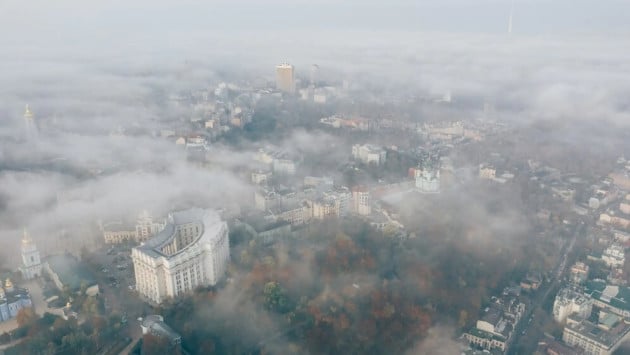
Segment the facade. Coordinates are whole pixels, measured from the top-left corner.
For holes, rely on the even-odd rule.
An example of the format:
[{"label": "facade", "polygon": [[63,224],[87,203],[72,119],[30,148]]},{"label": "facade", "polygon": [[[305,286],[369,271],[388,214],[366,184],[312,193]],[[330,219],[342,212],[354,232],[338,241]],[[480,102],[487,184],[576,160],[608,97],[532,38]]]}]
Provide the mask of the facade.
[{"label": "facade", "polygon": [[567,319],[567,324],[564,329],[562,339],[567,344],[582,349],[586,355],[612,355],[622,343],[630,339],[630,321],[614,315],[606,316],[598,325],[583,318],[576,316],[572,316]]},{"label": "facade", "polygon": [[353,211],[358,214],[366,216],[371,214],[371,201],[370,194],[369,190],[365,187],[360,186],[353,188],[352,192],[353,206]]},{"label": "facade", "polygon": [[40,254],[35,244],[28,233],[25,228],[23,235],[21,249],[22,265],[20,269],[22,276],[25,280],[29,280],[41,276],[43,266],[40,258]]},{"label": "facade", "polygon": [[588,279],[589,270],[589,266],[582,262],[577,262],[571,267],[570,272],[570,281],[575,284],[581,284],[587,281]]},{"label": "facade", "polygon": [[127,224],[121,221],[112,221],[102,225],[103,236],[106,244],[119,244],[134,241],[139,243],[145,241],[160,231],[164,228],[164,222],[154,221],[153,217],[146,211],[142,211],[137,218],[135,226],[132,224]]},{"label": "facade", "polygon": [[607,266],[612,267],[620,267],[624,265],[625,261],[625,253],[623,247],[616,244],[614,244],[605,249],[602,255],[602,260]]},{"label": "facade", "polygon": [[493,167],[489,165],[480,165],[479,168],[479,178],[484,179],[494,180],[496,177],[496,169]]},{"label": "facade", "polygon": [[104,240],[106,244],[119,244],[128,242],[136,240],[136,231],[131,227],[127,226],[121,221],[113,221],[107,223],[103,225],[103,234]]},{"label": "facade", "polygon": [[564,323],[568,316],[575,314],[583,318],[588,318],[592,311],[593,301],[591,297],[569,288],[564,288],[559,291],[555,299],[553,307],[553,316],[555,321],[559,323]]},{"label": "facade", "polygon": [[383,148],[368,144],[360,145],[356,144],[352,146],[352,155],[354,159],[363,163],[367,165],[373,164],[378,165],[384,164],[386,159],[386,152]]},{"label": "facade", "polygon": [[295,93],[295,88],[294,67],[288,63],[284,63],[276,66],[276,87],[277,89],[287,93]]},{"label": "facade", "polygon": [[161,231],[165,227],[165,223],[158,221],[154,221],[152,215],[145,210],[138,216],[135,228],[136,233],[135,238],[137,242],[143,242],[147,240]]},{"label": "facade", "polygon": [[135,270],[136,288],[139,293],[155,303],[159,304],[167,298],[173,298],[190,291],[200,286],[215,285],[225,274],[229,260],[229,240],[227,223],[221,220],[217,212],[211,210],[192,209],[173,213],[168,216],[167,223],[163,230],[140,246],[132,248],[132,257]]},{"label": "facade", "polygon": [[289,159],[274,159],[272,164],[273,170],[274,173],[282,175],[295,175],[296,171],[296,163]]},{"label": "facade", "polygon": [[425,153],[417,169],[414,170],[415,185],[417,190],[422,193],[440,193],[440,160],[438,155]]}]

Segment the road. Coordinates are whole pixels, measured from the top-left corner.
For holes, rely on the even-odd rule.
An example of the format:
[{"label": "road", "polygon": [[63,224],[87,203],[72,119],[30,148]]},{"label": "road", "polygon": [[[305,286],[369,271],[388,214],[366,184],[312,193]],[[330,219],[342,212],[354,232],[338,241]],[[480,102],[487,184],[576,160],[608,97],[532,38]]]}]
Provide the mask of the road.
[{"label": "road", "polygon": [[[568,257],[572,252],[578,236],[578,228],[575,229],[570,241],[564,243],[562,256],[552,274],[554,279],[545,287],[544,292],[540,288],[514,331],[514,336],[511,340],[510,344],[518,344],[522,336],[529,331],[532,323],[529,321],[535,309],[543,304],[544,301],[549,297],[552,290],[556,290],[557,286],[562,282],[562,276],[567,268]],[[515,346],[509,346],[511,350],[507,352],[511,354],[515,351]]]},{"label": "road", "polygon": [[[128,322],[126,329],[122,330],[124,335],[132,339],[132,342],[126,348],[121,351],[121,354],[128,354],[135,344],[142,336],[141,329],[136,318],[146,315],[150,310],[148,306],[138,298],[134,291],[128,288],[135,284],[132,265],[129,249],[123,247],[109,255],[106,249],[100,249],[93,253],[92,261],[95,267],[94,273],[98,281],[101,293],[106,302],[106,312],[111,313],[126,314]],[[117,265],[127,264],[127,268],[122,270],[117,269]],[[114,278],[116,282],[112,282]]]}]

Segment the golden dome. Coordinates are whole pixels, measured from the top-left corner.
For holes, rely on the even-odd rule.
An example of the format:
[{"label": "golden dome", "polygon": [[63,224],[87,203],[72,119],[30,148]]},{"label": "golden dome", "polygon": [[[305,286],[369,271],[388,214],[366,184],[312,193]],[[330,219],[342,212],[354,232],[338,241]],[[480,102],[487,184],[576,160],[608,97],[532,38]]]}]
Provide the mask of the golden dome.
[{"label": "golden dome", "polygon": [[33,115],[29,108],[29,107],[28,103],[25,108],[24,119],[27,120],[33,120]]}]

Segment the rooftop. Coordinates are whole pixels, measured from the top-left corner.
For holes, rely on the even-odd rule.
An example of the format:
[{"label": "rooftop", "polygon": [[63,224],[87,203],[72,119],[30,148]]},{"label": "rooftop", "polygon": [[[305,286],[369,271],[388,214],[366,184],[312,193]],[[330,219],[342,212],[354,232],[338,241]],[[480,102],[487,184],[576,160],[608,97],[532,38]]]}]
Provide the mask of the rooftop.
[{"label": "rooftop", "polygon": [[569,330],[596,342],[609,349],[613,347],[618,342],[630,331],[630,325],[618,317],[614,320],[609,320],[608,324],[613,324],[609,331],[589,321],[578,316],[569,316],[569,321],[565,327],[565,331]]},{"label": "rooftop", "polygon": [[154,258],[163,257],[172,258],[188,247],[185,246],[171,255],[164,255],[161,249],[167,244],[177,237],[177,226],[197,222],[202,224],[202,229],[193,243],[205,236],[212,238],[217,235],[225,222],[222,222],[219,215],[216,211],[195,208],[176,212],[169,215],[168,222],[162,231],[158,233],[153,237],[140,246],[135,248],[145,254]]}]

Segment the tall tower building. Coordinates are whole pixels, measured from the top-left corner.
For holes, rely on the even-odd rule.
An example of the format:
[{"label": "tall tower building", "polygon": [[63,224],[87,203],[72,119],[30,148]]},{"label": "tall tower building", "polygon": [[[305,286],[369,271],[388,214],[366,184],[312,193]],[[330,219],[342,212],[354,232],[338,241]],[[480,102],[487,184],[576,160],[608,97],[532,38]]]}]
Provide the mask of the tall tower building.
[{"label": "tall tower building", "polygon": [[288,63],[284,63],[276,66],[276,88],[282,91],[289,93],[295,93],[294,67]]},{"label": "tall tower building", "polygon": [[24,279],[29,280],[40,276],[42,271],[42,264],[40,258],[40,254],[35,244],[25,228],[24,230],[21,248],[22,264],[21,271]]},{"label": "tall tower building", "polygon": [[25,125],[25,131],[27,139],[31,139],[36,137],[37,135],[37,126],[35,125],[34,116],[32,112],[30,110],[28,105],[26,105],[25,110],[25,112],[23,116]]}]

